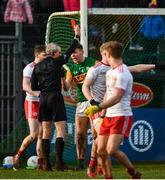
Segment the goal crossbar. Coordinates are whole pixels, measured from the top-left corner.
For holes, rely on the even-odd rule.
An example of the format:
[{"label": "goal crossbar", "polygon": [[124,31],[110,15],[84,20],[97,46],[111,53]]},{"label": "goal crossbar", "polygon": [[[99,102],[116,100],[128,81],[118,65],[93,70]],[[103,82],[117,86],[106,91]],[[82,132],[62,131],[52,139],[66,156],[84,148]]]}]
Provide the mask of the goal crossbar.
[{"label": "goal crossbar", "polygon": [[153,9],[149,8],[93,8],[89,9],[89,14],[98,15],[165,15],[165,12],[164,8],[151,8]]}]

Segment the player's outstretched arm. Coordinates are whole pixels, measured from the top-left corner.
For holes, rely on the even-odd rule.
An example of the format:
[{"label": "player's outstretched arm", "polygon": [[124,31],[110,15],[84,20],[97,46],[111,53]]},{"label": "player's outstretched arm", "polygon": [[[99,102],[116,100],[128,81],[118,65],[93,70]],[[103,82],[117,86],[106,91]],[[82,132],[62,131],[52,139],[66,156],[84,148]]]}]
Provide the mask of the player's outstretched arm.
[{"label": "player's outstretched arm", "polygon": [[165,64],[161,64],[155,63],[157,64],[140,64],[132,66],[128,66],[128,68],[130,71],[131,72],[138,73],[147,71],[152,70],[156,69],[154,70],[160,70],[164,71],[165,69]]},{"label": "player's outstretched arm", "polygon": [[134,73],[138,73],[147,71],[155,69],[155,64],[137,64],[139,65],[129,66],[128,67],[129,71]]}]

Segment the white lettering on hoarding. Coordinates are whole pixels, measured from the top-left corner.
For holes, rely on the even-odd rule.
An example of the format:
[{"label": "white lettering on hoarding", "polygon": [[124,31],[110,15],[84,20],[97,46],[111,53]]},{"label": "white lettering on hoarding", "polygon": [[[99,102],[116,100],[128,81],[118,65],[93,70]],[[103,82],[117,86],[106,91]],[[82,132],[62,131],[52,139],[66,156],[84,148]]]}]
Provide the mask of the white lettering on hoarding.
[{"label": "white lettering on hoarding", "polygon": [[139,100],[148,101],[150,98],[150,93],[143,93],[133,92],[132,95],[132,99],[135,100]]}]

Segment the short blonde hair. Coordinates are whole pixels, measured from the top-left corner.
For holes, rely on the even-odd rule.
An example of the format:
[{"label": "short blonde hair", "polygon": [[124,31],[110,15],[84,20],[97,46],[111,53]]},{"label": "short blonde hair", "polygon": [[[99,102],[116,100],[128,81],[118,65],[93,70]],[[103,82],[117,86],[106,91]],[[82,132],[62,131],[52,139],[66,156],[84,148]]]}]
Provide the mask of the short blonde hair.
[{"label": "short blonde hair", "polygon": [[109,54],[109,55],[113,56],[112,57],[117,59],[122,57],[123,49],[123,47],[121,43],[117,41],[108,41],[110,42],[103,43],[100,48],[100,52],[102,53],[105,49]]}]

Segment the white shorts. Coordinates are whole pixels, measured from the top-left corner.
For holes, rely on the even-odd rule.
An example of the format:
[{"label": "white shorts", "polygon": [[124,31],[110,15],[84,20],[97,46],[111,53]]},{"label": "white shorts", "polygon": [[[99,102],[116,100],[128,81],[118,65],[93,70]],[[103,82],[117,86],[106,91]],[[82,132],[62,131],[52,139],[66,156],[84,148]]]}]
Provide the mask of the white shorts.
[{"label": "white shorts", "polygon": [[89,101],[83,101],[85,102],[81,102],[77,103],[76,111],[76,115],[82,117],[87,117],[84,113],[85,109],[90,106],[90,105]]}]

